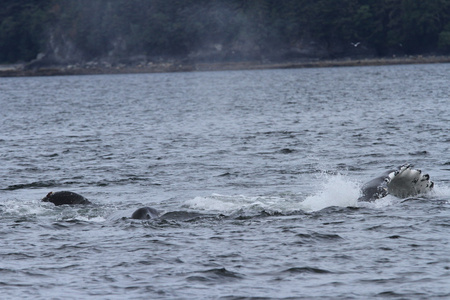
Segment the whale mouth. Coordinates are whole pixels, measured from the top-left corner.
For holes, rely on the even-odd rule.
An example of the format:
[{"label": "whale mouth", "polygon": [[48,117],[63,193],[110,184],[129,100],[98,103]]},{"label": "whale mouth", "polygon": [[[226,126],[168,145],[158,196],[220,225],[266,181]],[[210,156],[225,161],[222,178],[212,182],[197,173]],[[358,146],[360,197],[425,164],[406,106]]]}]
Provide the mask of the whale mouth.
[{"label": "whale mouth", "polygon": [[401,198],[405,198],[422,194],[429,192],[433,188],[434,184],[430,179],[430,176],[427,174],[422,174],[422,171],[418,169],[413,169],[413,166],[409,164],[405,164],[399,168],[399,170],[393,172],[388,175],[390,179],[387,185],[388,193],[394,196]]},{"label": "whale mouth", "polygon": [[50,192],[40,201],[46,202],[50,202],[50,198],[53,194],[52,190],[51,192]]},{"label": "whale mouth", "polygon": [[430,180],[430,176],[427,174],[423,174],[421,170],[412,168],[414,167],[410,164],[404,164],[395,170],[389,171],[365,184],[362,189],[362,196],[358,199],[361,201],[374,201],[388,195],[392,195],[399,198],[405,198],[430,192],[434,188],[434,183]]}]

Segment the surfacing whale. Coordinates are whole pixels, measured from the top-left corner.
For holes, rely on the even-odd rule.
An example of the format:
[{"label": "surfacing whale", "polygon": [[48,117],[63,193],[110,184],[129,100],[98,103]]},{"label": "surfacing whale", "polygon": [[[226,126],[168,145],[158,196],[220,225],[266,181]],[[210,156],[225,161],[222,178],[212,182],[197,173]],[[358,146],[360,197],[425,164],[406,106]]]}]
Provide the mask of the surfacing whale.
[{"label": "surfacing whale", "polygon": [[160,214],[156,209],[149,207],[143,207],[138,209],[132,214],[131,218],[134,219],[153,219],[158,218]]},{"label": "surfacing whale", "polygon": [[396,169],[387,171],[380,176],[364,184],[361,191],[362,196],[357,201],[367,201],[371,202],[384,197],[390,194],[400,198],[405,198],[430,192],[433,188],[434,184],[430,179],[429,174],[422,174],[422,171],[417,169],[413,169],[413,166],[409,164],[404,164]]},{"label": "surfacing whale", "polygon": [[44,202],[50,202],[57,206],[67,204],[65,205],[86,204],[92,204],[89,200],[82,196],[76,193],[68,191],[60,191],[58,192],[49,192],[46,197],[45,197],[41,200]]},{"label": "surfacing whale", "polygon": [[[421,170],[415,169],[409,164],[405,164],[396,169],[387,171],[380,176],[364,184],[361,190],[361,196],[357,201],[366,201],[370,202],[384,197],[390,194],[400,198],[405,198],[427,193],[433,189],[434,185],[428,174],[422,174]],[[92,204],[88,199],[76,193],[68,191],[60,191],[58,192],[50,192],[41,200],[44,202],[51,202],[57,206],[61,205]],[[160,218],[160,213],[156,209],[149,207],[142,207],[134,211],[130,218],[134,219],[142,219],[140,220]]]},{"label": "surfacing whale", "polygon": [[[76,193],[68,191],[59,191],[57,192],[50,192],[40,201],[46,202],[50,202],[57,206],[64,205],[74,205],[81,204],[79,205],[93,204],[89,200],[82,196]],[[140,219],[142,220],[159,218],[160,212],[153,208],[149,207],[142,207],[133,212],[131,216],[132,219]]]}]

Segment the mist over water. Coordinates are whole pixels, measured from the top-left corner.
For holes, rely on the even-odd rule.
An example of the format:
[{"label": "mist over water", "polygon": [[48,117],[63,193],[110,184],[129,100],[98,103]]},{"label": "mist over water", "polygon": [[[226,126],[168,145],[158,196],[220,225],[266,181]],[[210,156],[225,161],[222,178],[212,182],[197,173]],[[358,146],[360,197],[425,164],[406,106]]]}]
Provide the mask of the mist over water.
[{"label": "mist over water", "polygon": [[[158,74],[15,78],[0,78],[0,225],[1,243],[0,282],[4,298],[122,299],[127,298],[224,298],[255,297],[308,299],[315,298],[402,298],[415,299],[449,297],[449,241],[447,229],[450,225],[449,87],[448,82],[449,64],[430,65]],[[373,203],[357,203],[363,183],[407,161],[430,175],[436,186],[432,193],[404,199],[388,196]],[[58,207],[40,201],[49,191],[69,190],[81,194],[96,204],[92,206]],[[144,221],[128,219],[135,209],[149,205],[162,212],[161,219]]]}]

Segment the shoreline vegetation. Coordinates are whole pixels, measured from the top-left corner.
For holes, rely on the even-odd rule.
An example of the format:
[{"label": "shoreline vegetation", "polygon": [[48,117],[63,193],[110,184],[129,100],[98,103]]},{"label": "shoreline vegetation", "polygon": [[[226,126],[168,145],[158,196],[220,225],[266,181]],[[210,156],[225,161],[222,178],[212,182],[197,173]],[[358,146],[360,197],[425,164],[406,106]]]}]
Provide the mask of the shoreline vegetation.
[{"label": "shoreline vegetation", "polygon": [[175,62],[145,63],[134,65],[126,65],[122,64],[112,65],[103,64],[95,62],[90,62],[83,64],[56,66],[51,66],[33,69],[26,68],[27,64],[22,64],[0,65],[0,77],[17,77],[40,76],[88,75],[113,74],[163,73],[178,72],[213,71],[242,70],[279,69],[310,68],[337,67],[370,66],[417,64],[450,63],[450,56],[425,56],[420,55],[415,56],[384,58],[369,58],[359,59],[353,58],[329,60],[315,60],[288,62],[267,63],[254,61],[229,62],[189,63]]},{"label": "shoreline vegetation", "polygon": [[435,1],[311,0],[286,0],[282,1],[266,0],[251,1],[233,0],[114,0],[64,0],[4,0],[3,8],[0,12],[0,77],[102,74],[177,72],[289,68],[302,68],[432,63],[450,63],[450,0]]}]

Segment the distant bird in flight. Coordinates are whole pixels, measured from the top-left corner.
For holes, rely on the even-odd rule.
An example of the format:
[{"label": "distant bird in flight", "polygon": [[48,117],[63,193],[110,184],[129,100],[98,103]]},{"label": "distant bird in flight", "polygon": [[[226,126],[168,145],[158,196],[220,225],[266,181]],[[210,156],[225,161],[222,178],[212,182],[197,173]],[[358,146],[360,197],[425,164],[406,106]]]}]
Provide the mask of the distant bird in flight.
[{"label": "distant bird in flight", "polygon": [[351,41],[351,43],[354,47],[358,47],[360,43],[361,42],[353,43]]}]

